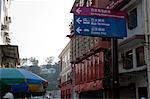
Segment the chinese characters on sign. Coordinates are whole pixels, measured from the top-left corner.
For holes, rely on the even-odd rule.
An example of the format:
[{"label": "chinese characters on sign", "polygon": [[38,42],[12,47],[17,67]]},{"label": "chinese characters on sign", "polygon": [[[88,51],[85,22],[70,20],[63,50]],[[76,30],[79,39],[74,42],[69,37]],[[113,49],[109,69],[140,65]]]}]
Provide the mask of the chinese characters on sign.
[{"label": "chinese characters on sign", "polygon": [[116,20],[118,19],[103,18],[99,18],[95,16],[90,17],[88,16],[74,16],[74,20],[75,32],[76,35],[93,36],[97,36],[112,37],[112,36],[115,37],[121,38],[127,36],[126,33],[126,29],[121,28],[126,26],[125,21],[124,19]]},{"label": "chinese characters on sign", "polygon": [[109,37],[113,37],[122,38],[127,36],[126,26],[126,22],[125,17],[126,19],[126,14],[120,11],[121,12],[116,12],[108,9],[94,8],[79,7],[75,9],[74,16],[74,21],[75,33],[76,35],[93,36],[98,36]]},{"label": "chinese characters on sign", "polygon": [[121,18],[125,19],[126,18],[126,14],[125,13],[121,11],[117,11],[117,12],[113,10],[101,8],[95,8],[89,7],[91,8],[87,7],[76,7],[74,11],[74,15],[85,16],[96,16],[103,17],[107,18],[105,17],[110,18]]}]

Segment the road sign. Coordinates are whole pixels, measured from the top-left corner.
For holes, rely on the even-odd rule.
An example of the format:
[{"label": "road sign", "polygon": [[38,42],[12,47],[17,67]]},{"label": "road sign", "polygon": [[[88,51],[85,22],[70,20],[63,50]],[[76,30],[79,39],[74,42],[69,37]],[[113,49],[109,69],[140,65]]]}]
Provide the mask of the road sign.
[{"label": "road sign", "polygon": [[110,18],[121,18],[125,19],[127,15],[126,14],[125,12],[121,11],[115,11],[110,9],[100,8],[86,7],[75,7],[74,10],[74,15],[85,16],[96,16],[103,17],[107,18],[105,17]]},{"label": "road sign", "polygon": [[74,23],[75,35],[91,36],[109,37],[113,37],[122,38],[127,36],[126,25],[126,20],[123,18],[106,18],[102,17],[102,18],[95,16],[76,16],[75,14],[74,19]]}]

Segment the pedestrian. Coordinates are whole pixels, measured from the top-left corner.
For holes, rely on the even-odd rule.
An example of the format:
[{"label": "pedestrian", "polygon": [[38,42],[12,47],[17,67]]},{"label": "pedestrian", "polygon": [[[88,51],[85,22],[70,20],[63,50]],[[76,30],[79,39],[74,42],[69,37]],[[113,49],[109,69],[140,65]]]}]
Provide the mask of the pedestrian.
[{"label": "pedestrian", "polygon": [[14,96],[12,92],[10,91],[12,91],[10,86],[9,85],[6,89],[6,92],[4,96],[3,95],[3,99],[14,99]]}]

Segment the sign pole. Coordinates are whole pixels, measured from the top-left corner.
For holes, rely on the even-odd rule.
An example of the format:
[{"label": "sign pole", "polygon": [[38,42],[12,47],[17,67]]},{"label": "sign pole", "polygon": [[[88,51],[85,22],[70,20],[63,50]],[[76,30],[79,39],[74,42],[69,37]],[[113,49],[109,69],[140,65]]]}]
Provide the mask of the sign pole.
[{"label": "sign pole", "polygon": [[112,92],[113,90],[112,94],[113,92],[113,97],[114,99],[118,99],[120,97],[119,88],[119,79],[118,66],[118,42],[117,38],[114,37],[114,39],[113,37],[111,41],[112,45],[112,64],[113,72],[112,70],[113,74],[113,87]]}]

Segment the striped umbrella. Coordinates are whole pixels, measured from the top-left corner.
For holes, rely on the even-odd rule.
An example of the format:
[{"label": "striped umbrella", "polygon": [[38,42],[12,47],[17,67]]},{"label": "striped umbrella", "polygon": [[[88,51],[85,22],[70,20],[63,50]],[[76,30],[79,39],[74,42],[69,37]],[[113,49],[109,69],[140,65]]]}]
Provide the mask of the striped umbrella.
[{"label": "striped umbrella", "polygon": [[14,93],[21,92],[41,92],[45,91],[45,87],[46,89],[48,85],[48,81],[37,75],[27,70],[22,69],[10,68],[0,68],[0,88],[1,92],[5,91],[5,87],[10,86],[11,86],[12,90]]}]

